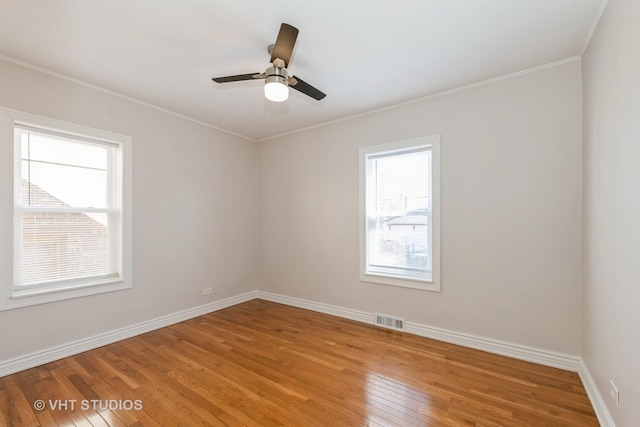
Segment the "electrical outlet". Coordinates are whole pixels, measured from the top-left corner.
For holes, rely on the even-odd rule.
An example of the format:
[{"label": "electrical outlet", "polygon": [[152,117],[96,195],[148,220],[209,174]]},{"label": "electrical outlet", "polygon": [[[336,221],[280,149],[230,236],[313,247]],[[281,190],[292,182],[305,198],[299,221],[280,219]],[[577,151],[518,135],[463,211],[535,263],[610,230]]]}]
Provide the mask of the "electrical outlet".
[{"label": "electrical outlet", "polygon": [[619,407],[619,392],[613,381],[610,380],[610,389],[609,391],[611,399],[615,402],[616,407]]},{"label": "electrical outlet", "polygon": [[211,295],[213,292],[212,287],[207,287],[209,288],[204,288],[203,291],[203,295]]}]

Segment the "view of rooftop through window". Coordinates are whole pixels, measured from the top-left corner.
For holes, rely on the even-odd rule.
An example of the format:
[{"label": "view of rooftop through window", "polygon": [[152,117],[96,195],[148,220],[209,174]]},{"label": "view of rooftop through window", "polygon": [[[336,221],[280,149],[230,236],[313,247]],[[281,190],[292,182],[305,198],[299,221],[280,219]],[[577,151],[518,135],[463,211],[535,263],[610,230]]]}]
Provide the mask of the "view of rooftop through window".
[{"label": "view of rooftop through window", "polygon": [[[109,208],[107,165],[110,152],[109,146],[73,141],[58,137],[30,132],[21,133],[22,179],[31,185],[25,186],[21,199],[22,206],[66,206],[80,208]],[[92,218],[106,226],[105,216],[89,214]],[[36,193],[31,190],[33,184],[44,191]],[[37,195],[47,194],[51,196],[44,200]],[[54,202],[54,198],[59,202]]]}]

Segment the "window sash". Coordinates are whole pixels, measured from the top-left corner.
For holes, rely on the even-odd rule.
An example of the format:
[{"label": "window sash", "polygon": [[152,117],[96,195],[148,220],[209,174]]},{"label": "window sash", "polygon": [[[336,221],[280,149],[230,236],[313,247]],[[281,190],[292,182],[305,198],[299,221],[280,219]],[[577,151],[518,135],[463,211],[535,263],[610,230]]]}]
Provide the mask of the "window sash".
[{"label": "window sash", "polygon": [[[121,250],[119,238],[120,212],[114,209],[94,209],[88,210],[76,208],[61,209],[57,208],[44,208],[18,207],[16,211],[16,236],[20,238],[16,243],[16,289],[32,289],[39,286],[46,287],[50,283],[55,283],[57,288],[66,280],[72,285],[77,278],[84,277],[87,282],[105,277],[119,277],[121,269],[120,258]],[[54,250],[58,252],[64,251],[65,238],[74,237],[73,231],[68,231],[69,225],[63,222],[53,226],[57,219],[70,218],[69,214],[80,214],[79,220],[84,219],[84,228],[87,234],[83,237],[82,246],[83,252],[75,256],[62,257],[49,253]],[[29,233],[30,242],[24,242],[30,227],[36,227],[37,219],[27,218],[25,222],[25,215],[34,214],[46,214],[41,221],[46,223],[41,227],[41,233]],[[101,214],[108,220],[104,235],[100,236],[100,231],[89,215]],[[78,267],[83,257],[85,261],[93,261],[95,267],[82,269]],[[105,251],[105,256],[97,259],[95,253]],[[38,256],[28,252],[44,252],[43,256]]]},{"label": "window sash", "polygon": [[[393,216],[394,212],[378,212],[378,184],[377,161],[382,159],[425,152],[431,153],[431,147],[426,145],[416,147],[372,153],[365,156],[366,170],[365,194],[366,238],[366,273],[370,274],[397,277],[409,280],[424,281],[431,280],[432,266],[431,237],[432,233],[431,208],[426,209],[425,213],[427,217],[426,238],[427,257],[426,268],[415,268],[408,266],[402,266],[385,263],[376,263],[375,253],[379,251],[377,247],[380,243],[379,238],[380,228],[385,226],[381,224],[381,218]],[[432,183],[430,175],[426,184],[426,193],[431,201]],[[399,216],[406,215],[405,211],[398,211]],[[431,170],[431,161],[429,161],[429,173]]]},{"label": "window sash", "polygon": [[[14,213],[14,276],[13,297],[17,298],[51,292],[72,290],[122,281],[123,255],[122,176],[123,171],[121,144],[86,137],[53,130],[16,123],[14,127],[16,168],[14,187],[15,198]],[[28,158],[24,159],[22,151],[22,137],[25,133],[53,138],[52,145],[57,141],[70,142],[104,147],[108,150],[106,154],[106,208],[98,208],[79,206],[62,206],[26,205],[22,204],[22,192],[23,188],[22,163],[32,161]],[[44,230],[32,230],[29,238],[36,241],[30,248],[37,252],[30,265],[26,265],[24,241],[26,231],[23,218],[28,214],[59,215],[43,226]],[[56,238],[64,240],[65,231],[79,241],[62,248],[70,252],[70,256],[60,255],[56,245],[62,244]],[[87,235],[82,236],[82,225],[79,229],[71,224],[64,223],[65,219],[69,221],[74,216],[82,219],[86,216]],[[92,264],[103,263],[98,266],[82,266],[82,252],[93,250]],[[91,214],[105,216],[104,230],[91,218]],[[96,230],[104,233],[103,238],[95,237]],[[65,264],[67,269],[52,267],[61,263]],[[44,257],[38,257],[37,250],[44,251]],[[60,229],[53,234],[51,230],[56,230],[56,219]],[[42,235],[45,230],[50,235]],[[73,163],[68,167],[77,167]]]}]

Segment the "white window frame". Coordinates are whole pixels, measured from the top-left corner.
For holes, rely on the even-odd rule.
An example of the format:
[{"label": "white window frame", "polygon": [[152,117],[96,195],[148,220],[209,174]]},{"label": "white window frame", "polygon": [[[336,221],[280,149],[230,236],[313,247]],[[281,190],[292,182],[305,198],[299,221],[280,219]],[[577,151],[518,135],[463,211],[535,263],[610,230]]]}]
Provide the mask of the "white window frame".
[{"label": "white window frame", "polygon": [[[11,165],[10,193],[6,184],[0,187],[0,204],[12,206],[11,225],[13,236],[10,243],[12,256],[11,274],[0,275],[0,311],[127,289],[132,287],[132,166],[132,138],[128,136],[0,107],[0,158],[8,157],[13,161]],[[49,285],[27,289],[16,287],[19,267],[18,253],[21,249],[21,224],[22,212],[17,192],[13,187],[21,178],[19,141],[14,139],[14,131],[16,126],[28,127],[58,134],[68,138],[108,144],[117,147],[116,168],[115,168],[120,215],[120,242],[119,253],[115,262],[117,266],[117,275],[85,280],[66,280],[55,286]],[[5,212],[0,212],[0,226],[5,226],[8,218]],[[0,248],[0,255],[9,251],[0,237],[3,247]],[[6,167],[8,162],[3,161],[0,168]]]},{"label": "white window frame", "polygon": [[[360,281],[365,282],[405,287],[439,292],[441,288],[440,243],[440,135],[432,135],[424,137],[403,141],[361,148],[359,152],[359,213]],[[367,212],[367,194],[370,189],[367,182],[369,158],[386,154],[400,153],[408,150],[426,148],[431,150],[432,157],[431,184],[432,205],[431,216],[432,227],[429,231],[431,232],[432,266],[431,277],[418,278],[408,272],[405,274],[401,271],[385,271],[379,268],[375,269],[370,268],[367,258],[368,251]]]}]

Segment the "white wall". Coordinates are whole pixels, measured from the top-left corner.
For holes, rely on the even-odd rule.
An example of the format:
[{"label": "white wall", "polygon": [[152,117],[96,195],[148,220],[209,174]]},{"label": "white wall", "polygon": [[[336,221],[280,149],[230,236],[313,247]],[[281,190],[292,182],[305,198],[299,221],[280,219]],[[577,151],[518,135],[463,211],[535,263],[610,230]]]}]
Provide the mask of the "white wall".
[{"label": "white wall", "polygon": [[[640,120],[640,2],[633,0],[610,0],[583,60],[584,92],[584,173],[583,336],[582,355],[617,426],[638,426],[640,417]],[[617,409],[609,398],[609,380],[613,380],[620,392],[621,407]]]},{"label": "white wall", "polygon": [[[371,312],[376,311],[405,317],[410,321],[573,355],[580,354],[581,269],[581,89],[580,63],[576,61],[540,71],[285,136],[260,143],[260,290]],[[358,277],[358,148],[431,134],[441,134],[442,166],[442,293],[438,293],[359,282]]]},{"label": "white wall", "polygon": [[[115,96],[0,60],[0,106],[133,136],[133,289],[88,297],[0,312],[0,362],[30,353],[243,293],[256,288],[257,238],[257,149],[254,143]],[[12,141],[0,141],[0,286],[11,284],[12,242]],[[214,295],[204,297],[201,289],[212,286]]]}]

